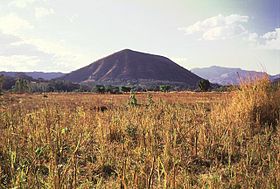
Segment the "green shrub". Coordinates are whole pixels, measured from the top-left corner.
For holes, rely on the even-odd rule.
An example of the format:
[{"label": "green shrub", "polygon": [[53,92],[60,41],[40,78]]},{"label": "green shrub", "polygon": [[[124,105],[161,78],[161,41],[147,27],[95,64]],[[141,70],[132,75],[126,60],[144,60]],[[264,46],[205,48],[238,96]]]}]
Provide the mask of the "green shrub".
[{"label": "green shrub", "polygon": [[202,91],[204,91],[204,92],[209,90],[211,85],[210,84],[209,80],[208,80],[202,79],[204,80],[200,80],[198,84],[199,89]]}]

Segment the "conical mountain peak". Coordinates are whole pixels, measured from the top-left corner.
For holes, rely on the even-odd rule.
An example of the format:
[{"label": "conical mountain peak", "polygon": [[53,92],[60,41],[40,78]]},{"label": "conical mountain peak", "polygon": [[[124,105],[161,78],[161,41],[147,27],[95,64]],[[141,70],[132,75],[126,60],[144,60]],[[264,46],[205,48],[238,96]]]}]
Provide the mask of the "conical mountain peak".
[{"label": "conical mountain peak", "polygon": [[139,52],[129,49],[125,49],[120,51],[106,57],[98,60],[89,65],[78,70],[71,72],[60,79],[68,80],[74,82],[90,82],[106,84],[122,84],[135,82],[139,83],[143,82],[147,82],[151,83],[155,82],[180,83],[187,86],[195,87],[198,82],[201,78],[167,58],[162,56]]}]

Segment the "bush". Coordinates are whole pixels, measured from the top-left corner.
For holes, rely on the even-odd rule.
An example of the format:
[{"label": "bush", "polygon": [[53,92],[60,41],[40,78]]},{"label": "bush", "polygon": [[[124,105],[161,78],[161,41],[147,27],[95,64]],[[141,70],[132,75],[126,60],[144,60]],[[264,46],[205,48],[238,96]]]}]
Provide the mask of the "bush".
[{"label": "bush", "polygon": [[199,89],[202,91],[204,91],[204,92],[209,90],[210,88],[210,84],[209,80],[206,80],[202,79],[204,80],[200,80],[198,84]]},{"label": "bush", "polygon": [[119,87],[109,85],[109,86],[104,87],[106,88],[106,92],[112,94],[119,94],[120,93],[119,88]]},{"label": "bush", "polygon": [[30,85],[30,81],[20,78],[18,78],[15,84],[14,92],[20,93],[31,92]]},{"label": "bush", "polygon": [[129,98],[128,105],[131,106],[137,106],[138,105],[136,95],[135,97],[135,93],[131,93],[130,97]]},{"label": "bush", "polygon": [[49,92],[71,92],[79,89],[81,85],[73,83],[68,81],[56,80],[52,80],[48,83],[47,90]]},{"label": "bush", "polygon": [[119,92],[130,92],[132,88],[130,87],[125,86],[121,86],[119,90],[121,91]]},{"label": "bush", "polygon": [[160,87],[159,87],[161,92],[167,92],[172,88],[168,85],[160,85]]},{"label": "bush", "polygon": [[93,87],[92,92],[101,93],[105,93],[106,91],[106,89],[104,85],[95,85],[97,86]]}]

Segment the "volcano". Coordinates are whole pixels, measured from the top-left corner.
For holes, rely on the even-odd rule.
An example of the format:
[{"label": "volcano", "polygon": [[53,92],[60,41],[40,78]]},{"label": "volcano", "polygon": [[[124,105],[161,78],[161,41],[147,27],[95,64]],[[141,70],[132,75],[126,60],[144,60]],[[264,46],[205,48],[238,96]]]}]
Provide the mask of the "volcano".
[{"label": "volcano", "polygon": [[194,74],[188,70],[180,66],[171,60],[165,57],[141,52],[134,51],[129,49],[125,49],[108,56],[96,61],[89,65],[69,73],[58,79],[66,80],[79,83],[86,82],[92,82],[96,84],[124,85],[131,84],[164,84],[179,85],[184,86],[190,88],[195,88],[197,84],[202,78]]}]

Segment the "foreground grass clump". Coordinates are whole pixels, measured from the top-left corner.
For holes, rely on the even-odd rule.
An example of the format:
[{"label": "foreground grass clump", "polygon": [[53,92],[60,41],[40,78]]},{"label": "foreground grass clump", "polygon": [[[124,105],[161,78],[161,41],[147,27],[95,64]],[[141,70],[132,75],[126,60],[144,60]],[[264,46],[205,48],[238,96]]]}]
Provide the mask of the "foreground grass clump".
[{"label": "foreground grass clump", "polygon": [[[118,102],[113,102],[113,98],[104,95],[85,97],[78,95],[59,97],[50,95],[46,98],[25,97],[19,100],[14,99],[7,103],[7,99],[2,99],[0,114],[0,131],[1,135],[0,152],[0,188],[10,188],[14,187],[25,188],[279,188],[280,178],[280,168],[279,91],[271,89],[269,81],[265,79],[249,84],[243,84],[238,91],[235,91],[219,102],[200,101],[202,98],[193,97],[196,103],[185,102],[181,100],[176,103],[168,100],[173,95],[179,98],[185,94],[162,94],[140,98],[137,106],[127,106],[128,95]],[[100,110],[101,105],[107,107],[104,111]],[[104,102],[100,98],[107,98]]]},{"label": "foreground grass clump", "polygon": [[225,107],[219,107],[223,108],[226,113],[222,118],[226,118],[237,123],[238,121],[240,125],[245,125],[242,123],[251,123],[252,127],[264,126],[265,124],[268,126],[274,126],[277,124],[276,121],[279,117],[279,94],[276,89],[271,86],[268,76],[263,78],[252,81],[243,82],[240,87],[239,90],[235,91],[232,99],[230,104]]},{"label": "foreground grass clump", "polygon": [[[278,188],[280,183],[279,170],[280,170],[279,157],[280,148],[279,143],[279,128],[280,108],[279,89],[272,88],[269,80],[267,77],[256,80],[242,83],[239,89],[233,92],[231,100],[214,106],[210,115],[210,124],[214,131],[215,129],[214,135],[218,135],[221,141],[219,145],[223,142],[224,153],[228,159],[227,161],[231,169],[233,168],[233,172],[236,176],[237,179],[239,174],[242,179],[238,181],[242,187],[263,188]],[[241,183],[246,183],[245,185]]]}]

